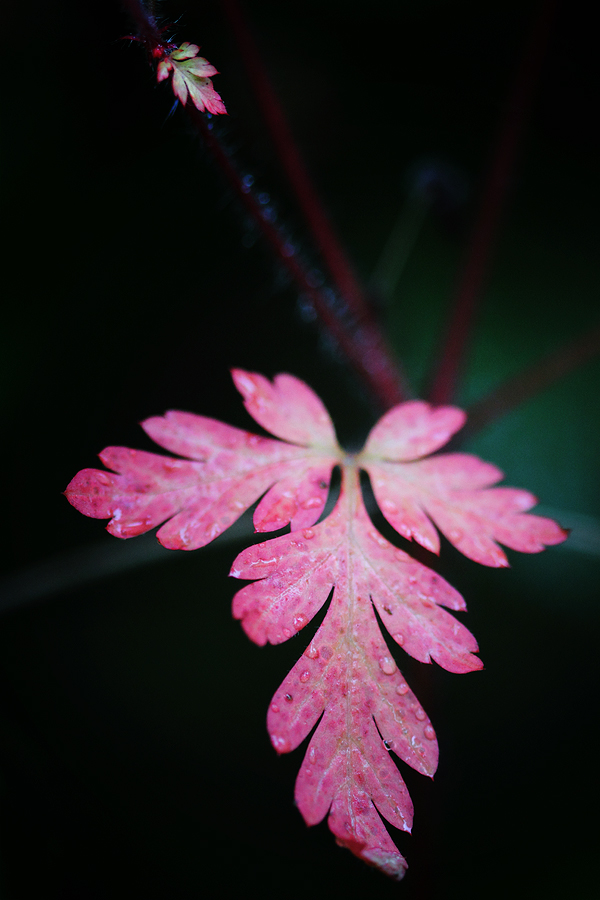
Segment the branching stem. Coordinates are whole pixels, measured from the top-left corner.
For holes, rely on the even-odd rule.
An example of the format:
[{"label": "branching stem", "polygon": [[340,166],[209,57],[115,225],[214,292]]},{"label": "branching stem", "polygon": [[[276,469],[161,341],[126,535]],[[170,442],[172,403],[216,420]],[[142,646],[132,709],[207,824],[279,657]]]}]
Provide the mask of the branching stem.
[{"label": "branching stem", "polygon": [[[322,209],[284,119],[280,108],[256,54],[246,52],[252,77],[257,83],[257,92],[271,134],[319,249],[339,293],[337,303],[332,303],[327,292],[315,284],[310,272],[293,252],[289,253],[289,243],[275,225],[265,217],[264,209],[247,186],[205,118],[188,102],[186,110],[213,156],[247,211],[302,292],[309,297],[320,320],[382,408],[388,408],[406,399],[409,391],[384,336],[371,311],[356,277],[344,254]],[[154,17],[149,14],[140,0],[122,0],[137,25],[139,38],[154,56],[164,43]],[[241,22],[239,11],[234,3],[228,3],[228,9],[247,51],[250,39]]]}]

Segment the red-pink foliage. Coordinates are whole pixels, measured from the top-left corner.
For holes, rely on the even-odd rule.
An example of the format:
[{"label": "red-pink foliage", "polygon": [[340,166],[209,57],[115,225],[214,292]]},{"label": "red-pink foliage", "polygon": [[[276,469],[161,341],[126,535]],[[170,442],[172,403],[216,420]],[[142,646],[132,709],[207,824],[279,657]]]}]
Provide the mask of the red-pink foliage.
[{"label": "red-pink foliage", "polygon": [[218,73],[215,67],[202,57],[198,57],[199,46],[185,41],[182,45],[164,57],[159,64],[157,70],[157,80],[160,82],[167,79],[172,72],[172,87],[175,94],[184,107],[189,96],[197,109],[201,112],[208,112],[212,114],[226,114],[226,108],[219,94],[215,91],[210,77]]},{"label": "red-pink foliage", "polygon": [[[258,436],[207,418],[175,411],[144,421],[143,428],[159,445],[185,459],[122,448],[108,448],[99,456],[111,471],[88,469],[79,472],[66,489],[68,500],[85,515],[111,519],[107,529],[117,537],[132,537],[163,523],[156,534],[164,547],[193,550],[210,542],[262,496],[253,514],[256,531],[267,532],[291,525],[290,533],[249,547],[235,559],[230,575],[251,581],[234,596],[233,613],[256,644],[281,643],[305,627],[334,592],[323,623],[274,696],[268,712],[268,730],[277,753],[293,751],[316,726],[296,782],[296,802],[307,824],[316,824],[329,812],[329,825],[339,844],[398,879],[407,867],[379,817],[409,832],[413,813],[411,800],[390,751],[421,773],[433,776],[439,752],[433,726],[400,672],[378,626],[376,609],[392,641],[421,662],[435,661],[450,672],[464,673],[482,668],[475,637],[445,609],[465,610],[464,598],[441,577],[386,540],[373,526],[363,503],[358,470],[367,471],[382,513],[399,534],[439,553],[439,537],[435,525],[464,554],[486,566],[508,565],[499,543],[526,553],[563,541],[567,535],[554,521],[526,513],[537,500],[524,490],[491,486],[503,477],[498,469],[469,454],[446,454],[422,458],[442,447],[465,422],[462,410],[413,401],[392,408],[372,430],[361,453],[350,456],[339,447],[328,412],[309,386],[289,375],[278,375],[272,383],[261,375],[235,370],[232,375],[251,416],[280,441]],[[341,493],[332,512],[321,521],[334,465],[342,469]]]}]

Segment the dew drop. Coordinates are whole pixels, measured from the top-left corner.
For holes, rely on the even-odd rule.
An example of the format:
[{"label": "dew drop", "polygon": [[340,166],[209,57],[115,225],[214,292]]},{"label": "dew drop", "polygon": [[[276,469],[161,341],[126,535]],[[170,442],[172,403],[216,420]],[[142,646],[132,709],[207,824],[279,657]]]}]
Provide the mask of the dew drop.
[{"label": "dew drop", "polygon": [[285,737],[277,735],[272,735],[271,740],[274,747],[277,751],[282,753],[287,751],[289,745],[287,740]]},{"label": "dew drop", "polygon": [[382,510],[392,513],[397,512],[398,508],[396,504],[392,501],[388,500],[383,500],[381,504]]},{"label": "dew drop", "polygon": [[435,732],[433,728],[429,723],[424,729],[424,736],[429,740],[434,740],[435,736]]},{"label": "dew drop", "polygon": [[417,720],[422,721],[427,717],[425,712],[422,707],[418,707],[415,711],[415,715],[417,719]]},{"label": "dew drop", "polygon": [[294,617],[293,621],[293,625],[296,631],[300,630],[306,625],[308,620],[306,616],[300,613]]},{"label": "dew drop", "polygon": [[327,646],[324,646],[321,650],[321,654],[324,660],[328,660],[332,658],[333,652],[331,648]]},{"label": "dew drop", "polygon": [[392,675],[396,670],[396,663],[391,657],[385,656],[379,659],[379,665],[383,673],[387,675]]},{"label": "dew drop", "polygon": [[302,534],[305,539],[310,539],[314,537],[314,530],[309,528],[302,530]]},{"label": "dew drop", "polygon": [[305,656],[311,659],[316,659],[319,655],[319,649],[311,643],[305,651]]},{"label": "dew drop", "polygon": [[287,693],[285,695],[285,699],[287,702],[291,702],[293,700],[293,696],[291,694]]},{"label": "dew drop", "polygon": [[403,645],[405,641],[405,636],[401,633],[397,633],[393,635],[394,640],[401,646]]},{"label": "dew drop", "polygon": [[409,688],[408,685],[404,682],[399,683],[396,688],[396,693],[400,695],[404,695],[408,692]]},{"label": "dew drop", "polygon": [[277,556],[265,559],[261,558],[254,560],[249,565],[253,567],[260,566],[267,566],[277,564],[278,560]]},{"label": "dew drop", "polygon": [[283,628],[282,631],[284,638],[287,639],[291,636],[292,633],[290,629],[286,628]]},{"label": "dew drop", "polygon": [[311,746],[308,753],[308,758],[310,763],[313,764],[315,763],[317,754],[316,755],[316,750],[314,746]]},{"label": "dew drop", "polygon": [[322,500],[319,496],[315,496],[309,498],[302,503],[302,508],[307,509],[311,509],[319,507],[322,505]]},{"label": "dew drop", "polygon": [[310,679],[310,672],[306,669],[300,676],[299,678],[300,682],[305,683]]},{"label": "dew drop", "polygon": [[383,744],[386,750],[390,751],[393,747],[393,741],[383,740]]},{"label": "dew drop", "polygon": [[272,703],[270,707],[271,711],[274,713],[280,712],[279,711],[279,707],[276,703]]}]

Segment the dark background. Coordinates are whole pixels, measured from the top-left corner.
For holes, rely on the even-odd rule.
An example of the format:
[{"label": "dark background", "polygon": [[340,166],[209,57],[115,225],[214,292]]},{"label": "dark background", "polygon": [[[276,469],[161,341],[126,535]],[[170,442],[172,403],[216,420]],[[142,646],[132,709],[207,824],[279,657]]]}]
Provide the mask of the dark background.
[{"label": "dark background", "polygon": [[[173,99],[167,86],[157,85],[140,46],[118,39],[132,30],[118,4],[33,3],[5,20],[3,166],[4,249],[2,334],[4,611],[0,625],[1,832],[0,895],[5,900],[230,897],[265,893],[420,898],[592,898],[597,892],[597,598],[600,550],[598,361],[589,362],[483,431],[466,447],[502,467],[509,483],[529,488],[573,533],[569,544],[529,558],[512,552],[507,572],[480,568],[443,545],[442,572],[468,599],[467,625],[478,638],[486,670],[463,678],[398,657],[435,723],[442,757],[434,785],[402,767],[416,806],[414,836],[397,836],[411,869],[402,885],[393,884],[336,846],[325,825],[307,829],[293,805],[293,784],[303,751],[276,759],[263,724],[268,700],[305,644],[302,636],[288,646],[256,648],[229,615],[234,586],[225,576],[244,538],[225,538],[191,555],[158,550],[152,536],[121,544],[68,506],[60,491],[108,443],[152,449],[136,422],[170,408],[186,409],[252,428],[227,373],[232,364],[267,373],[290,370],[321,394],[345,442],[359,445],[379,412],[257,237],[181,112],[167,119]],[[276,3],[246,2],[264,59],[322,197],[362,277],[368,280],[416,171],[432,162],[458,172],[465,200],[443,216],[429,215],[390,306],[381,311],[384,326],[418,393],[432,367],[499,119],[537,4],[519,1],[488,5],[454,0]],[[598,321],[598,208],[594,32],[582,2],[559,3],[559,7],[457,402],[465,404]],[[177,39],[196,41],[222,74],[214,80],[231,114],[219,127],[237,165],[272,196],[278,216],[307,254],[311,249],[251,97],[239,56],[218,3],[190,1],[159,5],[167,21],[178,19]]]}]

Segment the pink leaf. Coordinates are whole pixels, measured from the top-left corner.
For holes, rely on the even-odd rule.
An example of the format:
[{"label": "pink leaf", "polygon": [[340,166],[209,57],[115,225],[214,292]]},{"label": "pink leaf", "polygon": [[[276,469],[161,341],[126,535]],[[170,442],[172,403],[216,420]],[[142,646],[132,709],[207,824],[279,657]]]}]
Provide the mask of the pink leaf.
[{"label": "pink leaf", "polygon": [[163,417],[154,417],[145,421],[142,426],[154,440],[167,449],[191,457],[193,462],[125,448],[107,448],[101,455],[102,462],[116,474],[91,469],[83,470],[70,483],[65,493],[70,502],[84,514],[98,518],[112,517],[107,529],[116,536],[126,538],[143,533],[168,519],[158,533],[160,543],[171,549],[195,549],[208,543],[229,527],[251,505],[280,479],[285,479],[287,505],[283,507],[275,493],[269,492],[257,510],[257,529],[264,530],[266,521],[278,529],[293,520],[308,526],[318,518],[325,502],[332,467],[336,460],[315,456],[311,459],[309,450],[245,432],[211,419],[171,410]]},{"label": "pink leaf", "polygon": [[320,820],[331,806],[329,825],[340,840],[362,858],[396,853],[396,866],[404,866],[375,810],[398,828],[410,830],[412,807],[398,770],[389,762],[389,749],[421,773],[434,774],[438,748],[432,726],[405,681],[380,634],[373,608],[374,603],[393,640],[422,662],[434,659],[453,672],[473,671],[481,666],[474,637],[438,605],[465,608],[461,597],[447,583],[389,543],[373,529],[362,502],[356,469],[345,475],[342,493],[334,512],[319,525],[248,548],[234,562],[232,573],[235,577],[258,579],[235,594],[233,612],[253,641],[279,643],[302,629],[316,614],[334,587],[331,605],[314,639],[275,695],[268,714],[268,729],[277,752],[289,752],[302,742],[323,713],[299,775],[296,791],[297,804],[309,825]]},{"label": "pink leaf", "polygon": [[157,69],[157,79],[160,83],[172,73],[172,89],[184,107],[189,95],[194,105],[201,112],[208,112],[212,114],[226,114],[226,108],[220,96],[214,89],[210,76],[218,74],[217,69],[205,59],[198,56],[199,49],[197,45],[185,41],[160,62]]},{"label": "pink leaf", "polygon": [[439,407],[433,410],[428,403],[421,401],[409,401],[393,408],[384,415],[371,431],[364,449],[363,454],[396,461],[412,460],[433,452],[448,442],[451,436],[463,426],[466,420],[466,414],[456,407]]},{"label": "pink leaf", "polygon": [[178,49],[177,49],[170,54],[171,58],[178,61],[196,57],[200,49],[198,45],[188,42],[183,42]]},{"label": "pink leaf", "polygon": [[565,540],[566,532],[550,520],[524,514],[538,501],[526,491],[509,488],[481,489],[501,479],[502,473],[497,468],[468,454],[448,454],[407,463],[371,460],[364,457],[364,467],[369,473],[377,502],[388,521],[404,537],[416,540],[432,552],[439,552],[439,539],[433,526],[432,520],[458,550],[475,561],[488,566],[508,566],[508,560],[497,542],[523,552],[538,552],[546,546]]},{"label": "pink leaf", "polygon": [[[382,822],[410,831],[413,805],[391,753],[424,775],[435,773],[438,749],[433,727],[402,675],[378,625],[377,614],[387,631],[389,644],[423,662],[435,661],[450,672],[463,673],[482,668],[474,636],[446,610],[464,611],[464,599],[444,579],[386,540],[372,525],[360,494],[359,467],[368,472],[382,514],[399,534],[439,552],[438,527],[462,553],[488,566],[507,565],[500,544],[525,552],[536,552],[567,537],[553,521],[527,513],[537,500],[526,491],[495,486],[503,474],[496,467],[468,454],[424,455],[440,448],[465,421],[461,410],[413,401],[391,409],[374,427],[362,452],[354,457],[339,448],[328,412],[307,385],[290,375],[278,375],[273,382],[257,374],[235,369],[232,374],[250,415],[279,440],[258,436],[201,416],[175,411],[145,420],[143,429],[160,446],[184,459],[116,447],[107,448],[100,457],[110,471],[86,469],[77,474],[65,491],[70,502],[87,516],[111,519],[107,529],[119,537],[131,537],[164,522],[157,535],[166,547],[192,549],[210,542],[262,495],[253,515],[256,531],[265,532],[291,525],[290,533],[249,547],[236,558],[230,574],[249,581],[234,597],[233,613],[256,644],[281,643],[302,630],[332,597],[324,620],[302,655],[275,694],[268,713],[268,730],[277,753],[292,751],[314,730],[296,782],[296,802],[308,825],[326,817],[338,843],[395,878],[401,878],[407,866]],[[185,97],[191,83],[183,64],[205,65],[195,45],[184,44],[159,66],[159,78],[173,70],[173,88]],[[342,469],[341,493],[332,513],[321,521],[334,465]]]},{"label": "pink leaf", "polygon": [[334,429],[328,413],[318,396],[304,383],[295,377],[285,374],[277,375],[272,385],[263,375],[235,369],[232,372],[233,381],[244,398],[244,405],[252,417],[269,432],[287,441],[305,446],[321,446],[328,452],[337,453],[338,447]]}]

